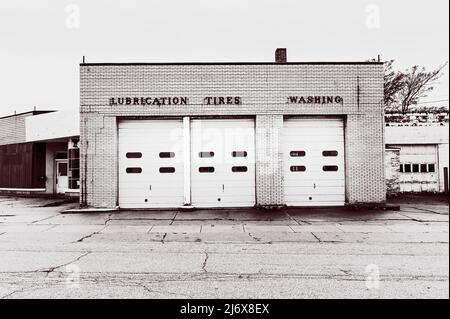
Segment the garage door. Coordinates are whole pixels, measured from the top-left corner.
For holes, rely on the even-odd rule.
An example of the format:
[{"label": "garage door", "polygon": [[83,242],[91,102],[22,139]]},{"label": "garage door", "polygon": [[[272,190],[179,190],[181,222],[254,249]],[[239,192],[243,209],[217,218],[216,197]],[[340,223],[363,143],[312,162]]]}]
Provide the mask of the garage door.
[{"label": "garage door", "polygon": [[396,145],[395,147],[400,148],[400,173],[399,177],[400,189],[401,192],[435,192],[439,190],[437,160],[437,145]]},{"label": "garage door", "polygon": [[181,120],[137,120],[119,122],[119,155],[119,207],[124,208],[153,208],[176,207],[183,205],[183,126]]},{"label": "garage door", "polygon": [[339,206],[345,204],[345,179],[344,156],[344,133],[342,120],[336,119],[289,119],[284,122],[282,138],[284,182],[283,184],[285,201],[288,206]]},{"label": "garage door", "polygon": [[242,119],[191,120],[191,197],[192,205],[198,207],[236,207],[253,206],[255,202],[255,178],[254,121]]}]

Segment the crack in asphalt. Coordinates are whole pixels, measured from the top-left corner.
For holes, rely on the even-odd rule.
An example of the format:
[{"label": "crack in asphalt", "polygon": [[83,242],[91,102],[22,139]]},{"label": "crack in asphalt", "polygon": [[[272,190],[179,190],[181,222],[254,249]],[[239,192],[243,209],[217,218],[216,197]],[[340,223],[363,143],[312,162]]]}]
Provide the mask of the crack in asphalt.
[{"label": "crack in asphalt", "polygon": [[251,233],[247,233],[249,237],[258,242],[261,242],[261,238],[259,238],[255,236]]},{"label": "crack in asphalt", "polygon": [[168,233],[164,233],[163,238],[162,236],[161,243],[164,244],[166,243],[164,241]]},{"label": "crack in asphalt", "polygon": [[203,272],[207,273],[208,271],[206,269],[206,265],[209,258],[209,255],[207,251],[203,252],[205,253],[205,258],[202,264],[202,267],[201,268]]},{"label": "crack in asphalt", "polygon": [[322,241],[317,235],[312,232],[310,233],[317,239],[319,243],[322,243]]},{"label": "crack in asphalt", "polygon": [[168,291],[161,291],[153,289],[151,289],[145,285],[141,283],[139,283],[136,285],[141,287],[146,291],[150,293],[156,293],[160,294],[164,296],[166,294],[174,296],[182,296],[186,298],[187,299],[191,299],[193,298],[189,295],[181,293],[176,293]]},{"label": "crack in asphalt", "polygon": [[286,211],[286,215],[290,218],[289,219],[293,221],[297,224],[301,226],[301,223],[294,218],[287,212]]},{"label": "crack in asphalt", "polygon": [[36,220],[30,223],[33,224],[44,221],[50,219],[51,219],[60,215],[61,215],[59,212],[58,214],[43,218],[43,219]]},{"label": "crack in asphalt", "polygon": [[15,290],[10,293],[8,293],[8,294],[1,297],[0,299],[6,299],[17,293],[24,292],[25,290],[25,288],[20,288],[22,289]]},{"label": "crack in asphalt", "polygon": [[112,219],[112,217],[113,213],[109,213],[106,220],[105,221],[104,225],[107,226],[107,225]]},{"label": "crack in asphalt", "polygon": [[63,264],[53,267],[51,267],[47,269],[43,269],[35,271],[31,271],[34,273],[46,273],[47,276],[51,273],[58,269],[69,265],[78,261],[84,257],[92,253],[91,251],[87,251],[78,257],[73,260]]},{"label": "crack in asphalt", "polygon": [[[428,209],[413,207],[411,207],[417,210],[426,212],[430,214],[446,215],[450,215],[448,214],[438,212]],[[413,213],[415,212],[410,212]]]},{"label": "crack in asphalt", "polygon": [[76,241],[71,243],[83,242],[86,239],[93,237],[92,236],[100,234],[103,230],[105,230],[107,226],[105,225],[103,228],[97,231],[91,233],[91,234],[84,236]]},{"label": "crack in asphalt", "polygon": [[173,225],[174,222],[176,218],[177,217],[179,212],[177,211],[176,211],[174,216],[171,220],[170,224],[168,225]]}]

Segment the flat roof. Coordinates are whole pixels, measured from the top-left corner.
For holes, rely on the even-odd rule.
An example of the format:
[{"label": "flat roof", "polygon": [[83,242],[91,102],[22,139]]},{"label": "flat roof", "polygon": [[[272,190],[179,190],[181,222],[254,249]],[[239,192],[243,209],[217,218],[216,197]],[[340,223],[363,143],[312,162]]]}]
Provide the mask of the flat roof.
[{"label": "flat roof", "polygon": [[39,110],[35,110],[31,111],[28,111],[15,114],[4,116],[0,117],[0,119],[2,119],[12,117],[29,114],[34,115],[32,116],[36,115],[48,113],[55,112],[54,110],[43,110],[37,111]]},{"label": "flat roof", "polygon": [[385,62],[373,62],[367,61],[353,62],[348,62],[288,62],[284,63],[270,62],[169,62],[171,63],[163,62],[149,63],[127,62],[115,62],[85,63],[80,63],[80,66],[121,66],[148,65],[152,65],[156,66],[163,65],[203,65],[383,65]]}]

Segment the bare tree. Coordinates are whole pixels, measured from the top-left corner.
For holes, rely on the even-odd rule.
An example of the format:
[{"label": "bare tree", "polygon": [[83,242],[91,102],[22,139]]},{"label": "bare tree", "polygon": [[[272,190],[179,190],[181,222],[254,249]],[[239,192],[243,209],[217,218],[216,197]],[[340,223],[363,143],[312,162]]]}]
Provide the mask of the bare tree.
[{"label": "bare tree", "polygon": [[405,79],[406,75],[404,73],[393,70],[393,66],[394,60],[384,62],[384,104],[386,109],[390,108],[394,105],[398,105],[398,97],[399,97],[398,93],[402,90],[405,85]]},{"label": "bare tree", "polygon": [[442,75],[441,70],[448,64],[446,63],[431,72],[427,72],[424,67],[414,66],[404,74],[403,84],[402,88],[398,91],[398,95],[399,107],[402,113],[408,112],[411,106],[417,104],[420,98],[426,97],[428,92],[434,89],[433,85]]}]

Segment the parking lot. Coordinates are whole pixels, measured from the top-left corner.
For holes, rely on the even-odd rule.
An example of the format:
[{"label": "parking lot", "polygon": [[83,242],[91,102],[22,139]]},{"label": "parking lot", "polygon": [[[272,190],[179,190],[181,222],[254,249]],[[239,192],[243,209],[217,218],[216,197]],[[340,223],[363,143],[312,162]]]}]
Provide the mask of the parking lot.
[{"label": "parking lot", "polygon": [[239,209],[180,211],[130,211],[76,214],[61,214],[63,210],[73,208],[78,205],[58,199],[41,199],[0,197],[0,298],[307,298],[449,298],[449,229],[448,200],[407,198],[394,201],[400,207],[400,211],[338,208],[273,210]]}]

